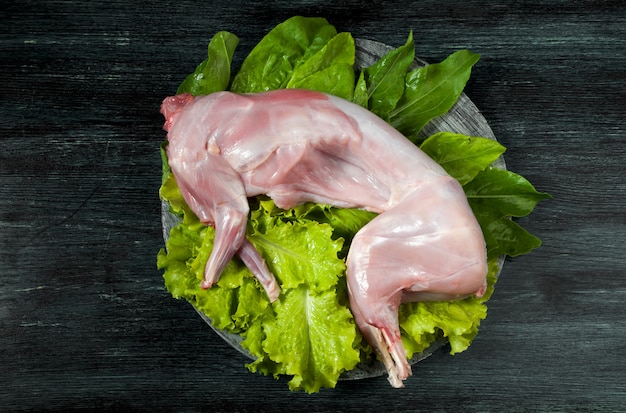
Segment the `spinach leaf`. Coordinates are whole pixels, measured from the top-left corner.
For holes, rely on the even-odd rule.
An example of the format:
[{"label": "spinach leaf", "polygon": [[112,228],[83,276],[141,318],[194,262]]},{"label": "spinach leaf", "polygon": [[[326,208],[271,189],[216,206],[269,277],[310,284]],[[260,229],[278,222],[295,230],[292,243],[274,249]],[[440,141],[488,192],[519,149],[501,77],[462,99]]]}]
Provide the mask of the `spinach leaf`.
[{"label": "spinach leaf", "polygon": [[487,253],[489,258],[495,258],[504,255],[514,257],[530,253],[532,250],[541,246],[541,240],[529,232],[519,224],[510,218],[506,217],[497,218],[484,210],[475,216],[481,226],[487,247]]},{"label": "spinach leaf", "polygon": [[[374,64],[364,69],[362,72],[363,79],[367,93],[367,108],[385,120],[396,105],[404,93],[406,72],[414,60],[414,45],[412,32],[410,32],[406,44],[387,53]],[[362,83],[356,88],[363,88]]]},{"label": "spinach leaf", "polygon": [[208,46],[208,57],[198,65],[194,72],[189,75],[181,84],[177,90],[177,94],[186,93],[190,93],[195,96],[209,94],[218,91],[226,90],[230,82],[232,57],[239,40],[237,36],[231,33],[224,31],[220,31],[213,36]]},{"label": "spinach leaf", "polygon": [[479,172],[485,169],[495,161],[498,157],[504,153],[505,149],[501,144],[494,140],[482,137],[476,137],[448,132],[439,132],[429,137],[421,144],[420,148],[428,155],[439,164],[453,177],[458,180],[462,186],[474,179]]},{"label": "spinach leaf", "polygon": [[326,45],[295,68],[285,88],[298,88],[314,90],[335,95],[348,100],[352,100],[355,77],[354,67],[355,59],[355,49],[353,37],[348,33],[340,33],[328,41]]},{"label": "spinach leaf", "polygon": [[356,83],[353,95],[352,101],[357,104],[367,109],[369,105],[369,98],[367,90],[367,83],[365,79],[365,75],[364,71],[361,71]]},{"label": "spinach leaf", "polygon": [[295,68],[322,49],[331,39],[337,35],[336,29],[323,18],[306,18],[299,16],[295,16],[276,26],[256,45],[245,59],[239,71],[233,79],[230,90],[237,93],[250,93],[285,88],[292,76]]},{"label": "spinach leaf", "polygon": [[415,140],[419,132],[431,119],[444,114],[455,104],[463,90],[470,75],[472,66],[478,61],[479,55],[466,50],[461,50],[452,54],[440,63],[432,64],[414,70],[407,73],[405,91],[397,106],[389,115],[389,122],[397,129],[410,139]]},{"label": "spinach leaf", "polygon": [[550,194],[539,192],[523,177],[510,171],[489,168],[476,175],[474,179],[467,183],[464,187],[468,201],[482,229],[487,246],[488,257],[496,257],[502,255],[507,255],[512,257],[526,254],[541,245],[540,239],[530,233],[520,225],[510,218],[527,216],[541,200],[551,198]]},{"label": "spinach leaf", "polygon": [[475,178],[464,186],[465,193],[471,206],[474,210],[475,214],[479,214],[483,211],[489,211],[489,215],[499,217],[522,217],[527,215],[534,209],[538,202],[544,199],[551,198],[549,194],[537,191],[530,182],[520,175],[507,170],[490,168],[477,174]]}]

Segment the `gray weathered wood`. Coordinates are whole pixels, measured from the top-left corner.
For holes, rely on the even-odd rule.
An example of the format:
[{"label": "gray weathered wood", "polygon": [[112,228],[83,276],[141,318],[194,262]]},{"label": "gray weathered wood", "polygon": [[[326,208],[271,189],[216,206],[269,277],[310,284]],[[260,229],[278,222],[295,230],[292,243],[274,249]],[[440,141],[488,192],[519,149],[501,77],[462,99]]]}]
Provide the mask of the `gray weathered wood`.
[{"label": "gray weathered wood", "polygon": [[[530,411],[620,411],[626,403],[624,341],[626,218],[624,173],[626,158],[626,7],[622,1],[554,2],[374,2],[367,6],[355,1],[235,2],[9,2],[0,14],[0,77],[3,81],[0,134],[0,411],[47,410],[291,411]],[[164,139],[159,104],[202,58],[209,38],[218,30],[231,30],[241,38],[235,63],[274,25],[295,14],[320,15],[354,36],[400,46],[412,28],[418,56],[434,62],[463,47],[482,54],[466,92],[488,121],[496,137],[507,147],[507,167],[529,178],[537,188],[554,196],[521,222],[545,244],[531,255],[507,260],[480,334],[467,352],[453,356],[440,352],[416,365],[405,389],[393,390],[384,377],[340,383],[337,388],[312,395],[288,392],[285,381],[248,373],[245,357],[222,341],[186,303],[173,300],[165,290],[154,260],[162,244],[158,190],[160,182],[159,143]]]}]

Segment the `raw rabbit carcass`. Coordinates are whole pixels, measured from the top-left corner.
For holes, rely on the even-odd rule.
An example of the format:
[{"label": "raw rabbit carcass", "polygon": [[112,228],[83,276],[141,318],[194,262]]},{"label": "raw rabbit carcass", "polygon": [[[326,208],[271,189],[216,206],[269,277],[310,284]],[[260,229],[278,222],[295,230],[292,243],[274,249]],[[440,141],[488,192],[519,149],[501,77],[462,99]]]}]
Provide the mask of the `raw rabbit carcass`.
[{"label": "raw rabbit carcass", "polygon": [[266,193],[281,208],[290,208],[305,202],[328,204],[339,207],[362,208],[379,214],[354,236],[347,258],[347,280],[351,309],[357,324],[367,341],[376,349],[387,370],[391,384],[397,388],[412,373],[399,335],[398,308],[401,302],[429,300],[448,300],[483,294],[486,288],[487,261],[484,237],[460,185],[441,167],[395,129],[366,109],[334,96],[305,90],[287,89],[255,94],[238,94],[222,92],[196,97],[186,94],[165,98],[161,110],[166,119],[164,128],[168,133],[167,160],[187,203],[202,222],[215,227],[215,244],[205,269],[203,287],[208,288],[217,281],[227,262],[237,254],[261,282],[271,300],[276,300],[280,292],[277,282],[254,247],[245,237],[249,197]]}]

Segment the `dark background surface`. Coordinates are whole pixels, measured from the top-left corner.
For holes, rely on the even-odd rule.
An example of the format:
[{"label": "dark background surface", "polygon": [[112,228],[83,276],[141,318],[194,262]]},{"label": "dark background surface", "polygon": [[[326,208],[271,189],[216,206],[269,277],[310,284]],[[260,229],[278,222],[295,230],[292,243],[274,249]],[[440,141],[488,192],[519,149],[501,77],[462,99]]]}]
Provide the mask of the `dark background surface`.
[{"label": "dark background surface", "polygon": [[[0,411],[71,410],[222,411],[625,411],[626,327],[624,320],[626,248],[625,166],[626,156],[626,6],[623,1],[450,2],[352,1],[228,1],[204,2],[98,2],[34,1],[4,2],[0,14],[0,270]],[[391,389],[385,377],[342,383],[315,395],[288,392],[286,382],[247,372],[244,357],[224,343],[185,302],[174,300],[165,290],[154,260],[162,245],[159,202],[160,166],[158,146],[165,136],[159,104],[204,57],[208,40],[217,30],[228,30],[240,36],[236,64],[271,27],[296,14],[325,17],[340,30],[399,47],[414,29],[417,56],[434,62],[463,47],[482,54],[465,91],[486,117],[499,140],[507,147],[507,166],[556,198],[543,202],[522,224],[545,243],[531,255],[507,260],[480,333],[468,351],[453,357],[443,351],[416,365],[405,389]]]}]

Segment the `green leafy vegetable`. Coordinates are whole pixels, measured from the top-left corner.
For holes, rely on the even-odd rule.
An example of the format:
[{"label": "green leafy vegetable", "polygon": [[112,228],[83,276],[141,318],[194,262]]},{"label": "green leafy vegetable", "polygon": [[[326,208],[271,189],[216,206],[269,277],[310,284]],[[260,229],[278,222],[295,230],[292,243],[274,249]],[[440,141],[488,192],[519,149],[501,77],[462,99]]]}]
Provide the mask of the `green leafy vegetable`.
[{"label": "green leafy vegetable", "polygon": [[465,192],[471,205],[478,211],[482,209],[488,209],[501,217],[509,216],[522,217],[528,215],[535,207],[539,201],[550,197],[549,194],[537,192],[531,183],[521,176],[511,171],[489,168],[479,174],[470,182],[465,185]]},{"label": "green leafy vegetable", "polygon": [[410,66],[414,61],[414,45],[412,33],[410,33],[405,45],[391,51],[371,66],[366,68],[362,72],[362,77],[358,80],[364,84],[356,86],[360,89],[363,89],[366,97],[358,98],[359,103],[366,107],[383,119],[387,118],[389,113],[394,109],[404,92],[404,80]]},{"label": "green leafy vegetable", "polygon": [[421,352],[425,350],[435,338],[446,337],[451,347],[451,355],[466,350],[478,332],[479,322],[486,317],[487,311],[485,303],[493,291],[497,269],[496,259],[489,261],[488,285],[489,289],[482,298],[470,297],[463,300],[430,302],[416,302],[403,304],[400,308],[399,315],[400,324],[403,331],[403,342],[409,354]]},{"label": "green leafy vegetable", "polygon": [[162,166],[162,178],[161,183],[164,184],[167,180],[171,174],[171,170],[168,163],[166,150],[167,142],[168,141],[164,141],[160,146],[160,151]]},{"label": "green leafy vegetable", "polygon": [[287,217],[279,215],[270,218],[263,212],[276,210],[270,200],[258,203],[252,215],[263,220],[262,225],[253,219],[247,237],[264,257],[271,271],[276,274],[282,291],[279,301],[271,305],[264,292],[247,268],[236,259],[230,261],[215,287],[204,291],[200,286],[204,266],[212,248],[214,230],[191,218],[188,223],[173,228],[167,243],[167,254],[164,249],[158,254],[157,266],[165,270],[164,276],[167,289],[176,298],[184,298],[207,315],[215,327],[235,333],[244,332],[244,346],[257,360],[249,365],[249,369],[270,374],[285,374],[293,376],[289,386],[294,390],[318,391],[320,386],[333,387],[343,371],[352,369],[360,360],[360,336],[347,305],[347,297],[344,285],[345,262],[337,256],[343,244],[343,239],[333,239],[333,227],[304,218]]},{"label": "green leafy vegetable", "polygon": [[415,139],[417,135],[426,124],[435,117],[445,114],[454,104],[462,92],[471,73],[471,68],[479,59],[479,55],[466,50],[461,50],[452,54],[440,63],[432,64],[414,70],[407,73],[405,91],[397,106],[389,115],[390,124],[411,139]]},{"label": "green leafy vegetable", "polygon": [[[362,338],[349,309],[345,276],[345,259],[353,235],[376,215],[370,212],[309,203],[287,210],[278,209],[271,199],[261,195],[251,199],[247,236],[261,254],[281,285],[281,295],[276,303],[270,303],[263,289],[247,268],[236,258],[230,261],[216,285],[206,291],[200,287],[205,265],[213,246],[214,230],[202,224],[186,204],[167,163],[165,144],[161,146],[163,173],[160,195],[182,222],[172,229],[164,249],[157,254],[157,266],[164,271],[165,286],[173,297],[187,300],[211,319],[213,326],[242,336],[242,346],[256,359],[246,366],[252,371],[274,376],[289,375],[289,389],[316,392],[322,387],[334,387],[341,374],[371,357],[373,352]],[[178,93],[207,94],[221,89],[244,93],[292,87],[309,89],[334,94],[362,105],[385,119],[414,141],[420,130],[433,118],[444,114],[456,103],[479,56],[465,50],[454,53],[442,62],[410,70],[415,55],[412,32],[404,45],[391,51],[370,67],[364,68],[356,79],[354,67],[355,51],[354,40],[349,33],[340,33],[323,18],[307,18],[296,16],[276,26],[252,50],[235,76],[231,76],[231,63],[239,38],[227,32],[218,32],[209,43],[207,58],[180,85]],[[491,165],[505,151],[503,146],[493,140],[441,131],[421,142],[421,148],[461,183],[485,236],[489,260],[488,289],[483,297],[454,301],[401,304],[399,315],[403,341],[409,357],[428,348],[435,341],[444,338],[449,342],[452,353],[461,352],[469,346],[486,314],[486,303],[493,292],[500,256],[525,254],[540,245],[541,241],[510,218],[528,215],[541,200],[551,196],[539,192],[524,178],[511,172],[494,169]]]},{"label": "green leafy vegetable", "polygon": [[166,157],[164,149],[165,144],[161,146],[162,155],[164,160],[163,165],[163,171],[162,184],[159,190],[159,194],[160,198],[168,202],[170,211],[176,215],[184,217],[185,223],[189,223],[189,219],[194,223],[197,219],[189,207],[186,203],[178,186],[174,176],[166,162]]},{"label": "green leafy vegetable", "polygon": [[234,52],[239,40],[234,34],[224,31],[220,31],[211,40],[208,47],[208,57],[197,67],[195,71],[184,80],[177,90],[177,94],[184,93],[190,93],[194,95],[204,95],[219,91],[226,90],[230,82],[230,69]]},{"label": "green leafy vegetable", "polygon": [[328,41],[325,46],[295,68],[286,88],[297,88],[319,90],[319,85],[325,85],[323,92],[341,97],[347,100],[351,100],[353,96],[353,87],[355,76],[354,68],[355,58],[354,40],[349,33],[340,33]]},{"label": "green leafy vegetable", "polygon": [[512,257],[528,253],[541,245],[541,241],[508,217],[522,217],[529,214],[541,200],[552,198],[549,194],[536,191],[532,184],[521,176],[510,171],[488,168],[480,173],[463,187],[471,207],[484,233],[488,249],[488,256],[508,255]]},{"label": "green leafy vegetable", "polygon": [[337,258],[337,253],[341,247],[341,242],[332,241],[332,227],[326,225],[300,220],[300,222],[288,222],[281,225],[276,225],[282,221],[275,219],[272,228],[266,228],[264,233],[256,232],[248,237],[257,249],[266,257],[273,257],[267,263],[270,271],[281,276],[280,282],[283,288],[295,288],[302,284],[307,284],[312,291],[319,292],[336,287],[338,274],[342,274],[345,269],[345,263]]},{"label": "green leafy vegetable", "polygon": [[265,322],[263,328],[267,337],[263,343],[263,348],[269,358],[281,365],[281,373],[293,376],[289,384],[292,390],[302,389],[309,392],[318,391],[320,387],[334,387],[340,374],[355,367],[360,362],[360,352],[354,346],[357,341],[358,333],[348,308],[339,304],[335,293],[331,290],[315,293],[305,285],[301,285],[284,293],[284,298],[275,305],[277,317]]},{"label": "green leafy vegetable", "polygon": [[421,144],[420,148],[434,160],[442,166],[450,175],[456,179],[463,185],[469,182],[476,177],[476,175],[497,160],[504,153],[505,148],[495,140],[481,137],[474,137],[448,132],[439,132],[429,137]]},{"label": "green leafy vegetable", "polygon": [[[320,51],[337,35],[336,29],[323,18],[306,18],[298,16],[289,19],[274,28],[256,45],[244,61],[231,86],[231,91],[241,93],[258,92],[286,88],[293,75],[295,70]],[[305,73],[309,71],[305,68],[302,69]],[[318,67],[324,67],[318,62]]]},{"label": "green leafy vegetable", "polygon": [[513,257],[529,253],[542,245],[540,239],[530,233],[520,225],[507,217],[496,219],[492,217],[490,218],[488,213],[481,213],[477,218],[481,226],[487,243],[488,253],[488,257],[495,257],[505,255]]}]

